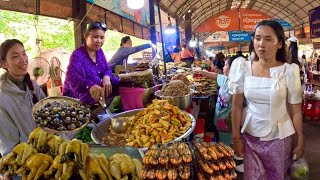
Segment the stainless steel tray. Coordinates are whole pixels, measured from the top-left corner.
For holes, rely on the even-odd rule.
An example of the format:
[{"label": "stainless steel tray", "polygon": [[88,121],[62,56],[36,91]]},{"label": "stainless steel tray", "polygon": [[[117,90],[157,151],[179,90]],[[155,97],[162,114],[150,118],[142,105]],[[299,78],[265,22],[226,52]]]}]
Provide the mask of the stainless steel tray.
[{"label": "stainless steel tray", "polygon": [[92,153],[100,154],[101,153],[103,154],[108,158],[114,154],[119,153],[123,153],[128,154],[131,158],[135,158],[139,159],[142,163],[143,152],[135,148],[128,146],[109,146],[103,146],[96,144],[91,144],[89,145],[90,149],[89,151]]},{"label": "stainless steel tray", "polygon": [[[187,131],[181,136],[177,138],[170,142],[169,143],[176,141],[179,141],[190,136],[190,135],[193,131],[194,130],[196,125],[196,121],[194,117],[190,114],[188,113],[189,116],[192,120],[192,125],[189,129],[188,131]],[[101,137],[102,138],[104,134],[100,133],[100,131],[95,127],[94,126],[91,132],[91,136],[93,140],[95,143],[103,145],[101,141]],[[115,118],[120,117],[125,117],[132,116],[143,110],[145,108],[140,109],[132,110],[117,114],[114,116]],[[108,118],[99,123],[98,126],[103,130],[107,130],[111,123],[110,119]],[[144,152],[149,148],[140,148],[138,149]]]}]

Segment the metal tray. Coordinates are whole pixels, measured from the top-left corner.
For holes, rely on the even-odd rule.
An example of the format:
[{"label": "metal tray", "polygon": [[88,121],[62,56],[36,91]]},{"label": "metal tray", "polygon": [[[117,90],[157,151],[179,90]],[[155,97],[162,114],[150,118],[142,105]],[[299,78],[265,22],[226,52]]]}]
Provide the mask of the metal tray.
[{"label": "metal tray", "polygon": [[135,148],[128,146],[113,146],[111,147],[103,146],[96,144],[91,144],[89,145],[90,149],[89,151],[92,153],[100,154],[100,153],[104,154],[107,158],[111,157],[114,154],[119,153],[123,154],[122,153],[128,154],[131,158],[136,158],[140,160],[142,163],[143,152]]},{"label": "metal tray", "polygon": [[[187,138],[192,133],[195,128],[196,124],[196,121],[194,117],[189,113],[188,114],[189,116],[192,120],[192,125],[189,129],[188,131],[187,131],[181,136],[170,142],[172,142],[182,140],[183,138]],[[104,134],[100,133],[100,131],[95,127],[94,126],[91,132],[91,136],[94,142],[98,144],[102,144],[101,139],[102,138]],[[132,116],[143,110],[145,108],[140,109],[132,110],[121,113],[118,114],[114,116],[115,118],[120,117],[125,117]],[[98,126],[103,130],[108,129],[111,123],[111,120],[108,118],[99,123]],[[138,149],[145,152],[148,148],[140,148]]]}]

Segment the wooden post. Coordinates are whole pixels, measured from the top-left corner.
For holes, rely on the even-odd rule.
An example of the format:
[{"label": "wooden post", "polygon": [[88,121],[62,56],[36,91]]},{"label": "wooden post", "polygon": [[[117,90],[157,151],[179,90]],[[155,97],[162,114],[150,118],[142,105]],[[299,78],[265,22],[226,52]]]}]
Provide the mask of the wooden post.
[{"label": "wooden post", "polygon": [[86,17],[83,21],[85,22],[81,22],[86,13],[86,1],[82,0],[72,0],[72,14],[74,21],[74,28],[75,48],[77,48],[81,46],[85,41],[84,36],[86,29]]}]

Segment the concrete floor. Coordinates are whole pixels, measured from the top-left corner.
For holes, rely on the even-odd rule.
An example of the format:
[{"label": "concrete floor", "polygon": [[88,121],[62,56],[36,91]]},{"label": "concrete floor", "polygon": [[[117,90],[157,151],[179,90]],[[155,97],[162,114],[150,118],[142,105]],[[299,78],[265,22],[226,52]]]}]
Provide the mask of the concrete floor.
[{"label": "concrete floor", "polygon": [[320,121],[314,121],[306,120],[305,119],[303,129],[304,127],[304,131],[306,142],[305,149],[305,153],[304,155],[308,163],[310,172],[309,173],[309,180],[319,180],[320,178]]},{"label": "concrete floor", "polygon": [[[305,147],[305,152],[304,156],[308,163],[309,169],[309,176],[308,180],[320,180],[320,121],[310,121],[309,119],[305,119],[303,125],[305,138],[306,142]],[[237,180],[242,180],[243,178],[242,173],[238,173],[237,172],[238,176]]]}]

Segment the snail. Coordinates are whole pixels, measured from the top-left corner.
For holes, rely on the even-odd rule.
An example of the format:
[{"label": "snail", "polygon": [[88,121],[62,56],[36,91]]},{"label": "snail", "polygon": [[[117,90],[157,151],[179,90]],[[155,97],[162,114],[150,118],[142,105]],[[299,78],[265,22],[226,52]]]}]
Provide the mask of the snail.
[{"label": "snail", "polygon": [[53,102],[49,102],[45,104],[42,108],[37,111],[34,112],[34,117],[36,124],[40,125],[41,127],[45,127],[56,130],[60,131],[73,130],[80,127],[88,121],[89,121],[91,117],[91,113],[90,109],[86,106],[82,104],[78,103],[79,104],[68,104],[64,101],[60,102],[54,101]]}]

